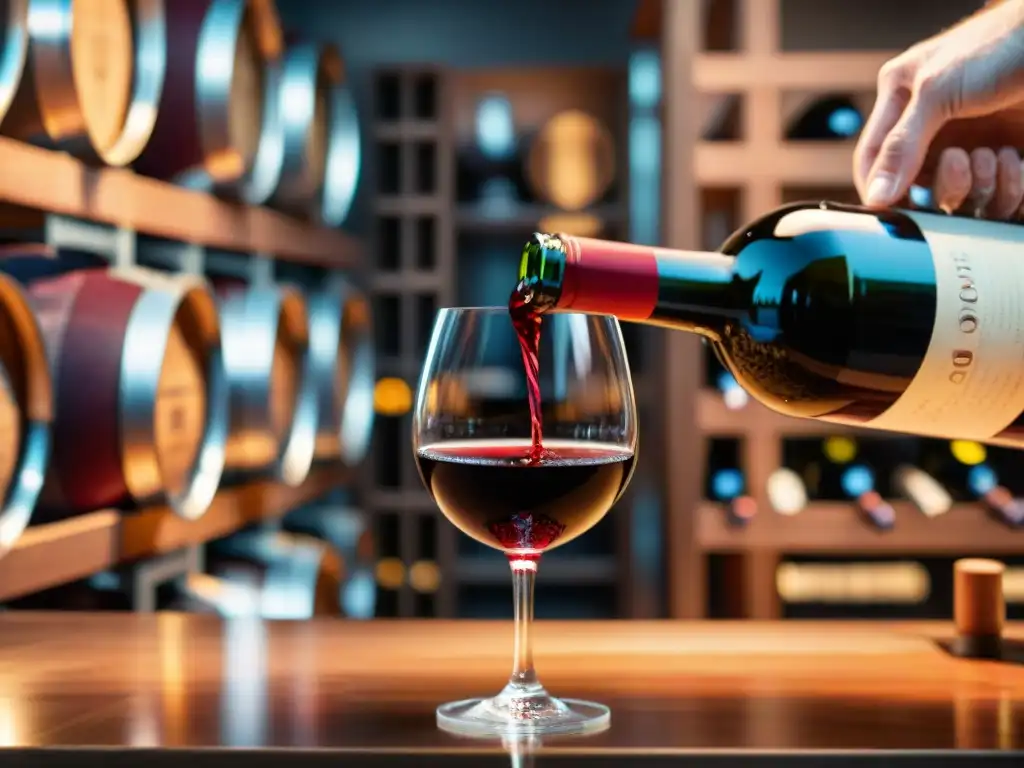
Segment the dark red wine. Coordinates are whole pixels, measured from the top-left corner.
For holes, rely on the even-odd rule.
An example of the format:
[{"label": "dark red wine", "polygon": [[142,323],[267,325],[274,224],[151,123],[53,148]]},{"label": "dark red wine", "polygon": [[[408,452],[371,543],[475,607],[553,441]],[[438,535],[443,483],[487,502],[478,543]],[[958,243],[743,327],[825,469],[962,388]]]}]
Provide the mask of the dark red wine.
[{"label": "dark red wine", "polygon": [[536,557],[549,548],[564,544],[593,527],[613,505],[629,480],[634,459],[633,452],[613,445],[570,441],[551,441],[548,454],[539,462],[531,456],[532,441],[522,440],[454,441],[421,448],[417,455],[420,473],[429,492],[447,518],[466,534],[487,545],[519,557]]},{"label": "dark red wine", "polygon": [[530,303],[532,293],[525,282],[520,282],[511,294],[509,301],[509,314],[519,342],[524,365],[531,422],[531,442],[527,455],[532,464],[538,464],[547,458],[557,458],[546,450],[543,444],[543,427],[539,378],[539,346],[542,324],[542,316],[535,306]]}]

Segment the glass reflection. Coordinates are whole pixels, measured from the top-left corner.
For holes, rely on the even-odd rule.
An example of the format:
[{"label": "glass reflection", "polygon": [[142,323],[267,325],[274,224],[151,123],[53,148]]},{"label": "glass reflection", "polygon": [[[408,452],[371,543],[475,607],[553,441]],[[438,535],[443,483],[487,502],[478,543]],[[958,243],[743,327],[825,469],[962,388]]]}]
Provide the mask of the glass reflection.
[{"label": "glass reflection", "polygon": [[223,625],[222,676],[220,721],[221,725],[221,744],[230,747],[252,747],[265,745],[268,733],[268,720],[267,629],[262,620],[251,615],[226,619]]}]

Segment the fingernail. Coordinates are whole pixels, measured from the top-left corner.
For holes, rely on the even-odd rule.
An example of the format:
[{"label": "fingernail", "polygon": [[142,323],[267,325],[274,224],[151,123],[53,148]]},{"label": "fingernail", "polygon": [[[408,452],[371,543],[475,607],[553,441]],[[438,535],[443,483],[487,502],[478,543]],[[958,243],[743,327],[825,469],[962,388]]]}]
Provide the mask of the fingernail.
[{"label": "fingernail", "polygon": [[883,174],[878,174],[870,183],[867,192],[867,196],[866,203],[874,205],[884,205],[890,203],[895,196],[897,186],[895,177]]},{"label": "fingernail", "polygon": [[988,188],[979,190],[975,194],[971,196],[971,201],[973,208],[973,214],[975,218],[981,218],[983,217],[994,194],[994,189]]}]

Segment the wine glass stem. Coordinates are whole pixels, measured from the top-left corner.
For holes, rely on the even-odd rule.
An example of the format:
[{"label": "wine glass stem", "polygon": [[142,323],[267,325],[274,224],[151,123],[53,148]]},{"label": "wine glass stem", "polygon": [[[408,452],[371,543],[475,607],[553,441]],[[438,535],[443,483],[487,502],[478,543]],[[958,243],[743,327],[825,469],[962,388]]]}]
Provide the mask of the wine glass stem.
[{"label": "wine glass stem", "polygon": [[537,559],[510,558],[514,592],[514,663],[509,685],[522,689],[524,693],[529,693],[531,689],[541,690],[533,663],[532,635],[534,611],[534,588],[538,563]]}]

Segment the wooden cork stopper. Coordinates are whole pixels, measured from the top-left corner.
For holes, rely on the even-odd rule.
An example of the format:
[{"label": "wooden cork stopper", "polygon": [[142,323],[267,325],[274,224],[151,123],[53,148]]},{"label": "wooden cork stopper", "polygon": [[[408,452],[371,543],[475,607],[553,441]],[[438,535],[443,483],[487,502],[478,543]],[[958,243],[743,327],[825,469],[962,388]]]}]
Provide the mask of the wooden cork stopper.
[{"label": "wooden cork stopper", "polygon": [[968,558],[956,561],[954,565],[954,620],[956,631],[953,650],[957,655],[982,658],[998,658],[1001,654],[1001,640],[1005,615],[1005,602],[1003,594],[1003,576],[1005,569],[1004,564],[993,560]]}]

